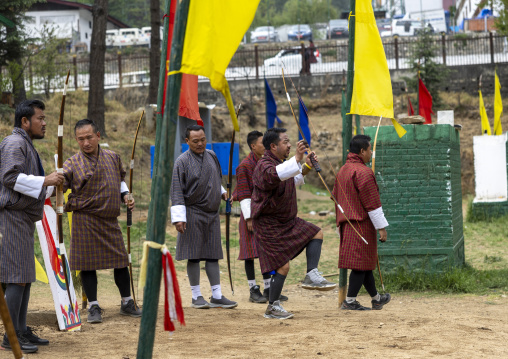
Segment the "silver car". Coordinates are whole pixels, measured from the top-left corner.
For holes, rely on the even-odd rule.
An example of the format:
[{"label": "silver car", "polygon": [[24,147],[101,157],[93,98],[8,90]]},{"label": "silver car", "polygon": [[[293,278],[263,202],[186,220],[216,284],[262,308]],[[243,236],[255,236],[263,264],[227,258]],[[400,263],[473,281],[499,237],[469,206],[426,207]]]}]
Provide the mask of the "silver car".
[{"label": "silver car", "polygon": [[251,43],[274,42],[278,42],[280,41],[279,36],[277,32],[274,27],[270,26],[262,26],[264,27],[259,27],[254,30],[251,34]]}]

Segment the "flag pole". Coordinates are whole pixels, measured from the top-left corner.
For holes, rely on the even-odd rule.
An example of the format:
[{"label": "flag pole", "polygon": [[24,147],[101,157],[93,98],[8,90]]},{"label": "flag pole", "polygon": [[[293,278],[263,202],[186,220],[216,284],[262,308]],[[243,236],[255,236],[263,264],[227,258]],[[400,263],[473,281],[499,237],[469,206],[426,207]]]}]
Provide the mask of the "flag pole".
[{"label": "flag pole", "polygon": [[[158,163],[161,132],[157,130],[160,128],[162,120],[162,107],[165,89],[164,86],[165,85],[166,63],[168,38],[169,24],[169,15],[172,1],[178,1],[176,0],[165,0],[165,15],[163,18],[163,38],[159,78],[157,104],[156,121],[156,131],[155,147],[153,163],[156,164]],[[150,200],[147,225],[147,233],[152,230],[153,224],[153,209],[154,202]],[[157,177],[158,169],[155,164],[152,174],[152,181]],[[155,198],[155,187],[151,186],[151,198]],[[152,51],[156,51],[154,48]]]},{"label": "flag pole", "polygon": [[[159,145],[156,149],[159,154],[155,164],[158,168],[157,176],[152,180],[152,193],[158,193],[151,198],[152,216],[149,220],[153,224],[147,232],[147,240],[159,243],[164,243],[166,231],[170,190],[174,159],[174,144],[176,133],[176,125],[178,118],[182,75],[179,73],[168,77],[166,106],[162,120],[157,129],[160,139]],[[140,327],[137,356],[138,359],[152,358],[157,317],[158,302],[160,291],[162,260],[160,250],[149,248],[146,284],[144,291],[143,312]],[[178,5],[176,14],[174,35],[172,41],[170,65],[170,71],[180,70],[190,0],[182,0]]]},{"label": "flag pole", "polygon": [[[354,70],[354,50],[355,28],[355,14],[356,0],[350,0],[349,38],[348,57],[347,89],[346,92],[346,113],[350,112],[353,88]],[[344,165],[346,160],[352,135],[352,115],[350,114],[343,117],[343,129],[342,133],[343,147],[342,156]],[[339,280],[338,303],[339,307],[346,298],[347,284],[347,269],[341,268],[339,272]]]}]

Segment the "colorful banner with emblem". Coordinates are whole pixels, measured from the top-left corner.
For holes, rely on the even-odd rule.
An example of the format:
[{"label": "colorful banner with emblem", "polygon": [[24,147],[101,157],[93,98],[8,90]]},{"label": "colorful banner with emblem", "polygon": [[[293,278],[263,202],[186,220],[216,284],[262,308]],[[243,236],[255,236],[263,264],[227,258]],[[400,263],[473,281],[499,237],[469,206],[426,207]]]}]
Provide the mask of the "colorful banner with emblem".
[{"label": "colorful banner with emblem", "polygon": [[[59,329],[69,331],[81,330],[81,321],[78,302],[76,297],[69,265],[68,263],[61,264],[61,251],[65,251],[65,246],[60,247],[58,242],[57,227],[57,216],[52,207],[49,197],[44,204],[44,215],[41,221],[36,222],[36,226],[47,273],[56,311]],[[69,273],[69,288],[73,305],[71,306],[65,284],[63,268]]]}]

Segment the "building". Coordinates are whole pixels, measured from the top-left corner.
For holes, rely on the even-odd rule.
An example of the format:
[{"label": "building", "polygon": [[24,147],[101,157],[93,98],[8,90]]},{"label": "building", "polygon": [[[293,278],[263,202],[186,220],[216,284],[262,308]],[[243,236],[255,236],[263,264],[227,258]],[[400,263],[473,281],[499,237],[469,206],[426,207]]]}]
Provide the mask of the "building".
[{"label": "building", "polygon": [[[26,29],[29,36],[38,37],[41,31],[45,28],[51,28],[56,30],[56,36],[59,38],[68,38],[71,42],[71,51],[89,51],[93,24],[92,11],[92,6],[90,5],[62,0],[47,0],[45,3],[34,3],[25,14],[27,16]],[[111,16],[108,16],[107,26],[107,30],[114,29],[128,28],[128,25]]]},{"label": "building", "polygon": [[[456,0],[456,13],[455,17],[456,21],[456,24],[463,27],[464,20],[468,19],[472,19],[478,17],[484,8],[492,9],[492,1],[478,0]],[[493,16],[497,16],[495,10]]]}]

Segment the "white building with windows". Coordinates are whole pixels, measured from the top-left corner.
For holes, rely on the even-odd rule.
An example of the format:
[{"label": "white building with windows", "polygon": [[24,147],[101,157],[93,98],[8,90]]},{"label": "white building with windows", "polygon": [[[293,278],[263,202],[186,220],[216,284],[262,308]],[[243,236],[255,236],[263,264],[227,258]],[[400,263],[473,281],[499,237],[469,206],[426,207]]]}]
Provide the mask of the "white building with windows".
[{"label": "white building with windows", "polygon": [[[78,3],[61,0],[46,0],[46,3],[34,3],[25,14],[27,16],[26,29],[29,36],[36,37],[40,36],[40,32],[47,28],[55,29],[55,35],[59,38],[68,38],[71,42],[71,48],[74,50],[89,52],[93,25],[92,10],[92,6],[85,4]],[[129,26],[112,16],[108,16],[107,30],[114,29],[128,28]]]}]

